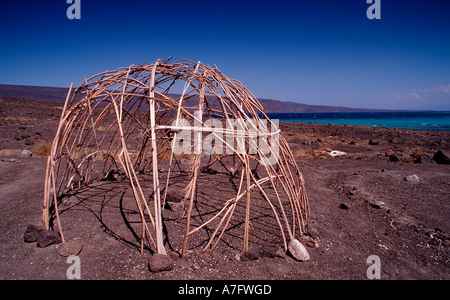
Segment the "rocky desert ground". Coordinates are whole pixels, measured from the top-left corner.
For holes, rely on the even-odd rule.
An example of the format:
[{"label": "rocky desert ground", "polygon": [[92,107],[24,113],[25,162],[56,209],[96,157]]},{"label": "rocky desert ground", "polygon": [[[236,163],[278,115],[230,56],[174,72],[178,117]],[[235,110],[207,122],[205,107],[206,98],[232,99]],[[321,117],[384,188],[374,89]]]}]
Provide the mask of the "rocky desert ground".
[{"label": "rocky desert ground", "polygon": [[[310,261],[300,262],[282,253],[265,218],[255,219],[253,227],[262,232],[261,241],[251,244],[251,253],[243,254],[234,242],[242,240],[242,236],[229,232],[224,242],[211,255],[201,254],[202,237],[192,243],[185,258],[179,258],[178,235],[180,212],[170,208],[164,210],[164,219],[173,266],[168,271],[152,272],[149,268],[150,251],[140,254],[139,245],[133,231],[133,210],[122,193],[126,193],[127,185],[109,184],[96,191],[96,197],[72,198],[62,210],[66,240],[77,240],[82,279],[202,279],[287,280],[316,279],[367,279],[367,271],[371,264],[368,258],[374,255],[379,258],[380,277],[387,280],[406,279],[450,279],[450,197],[450,168],[448,154],[450,150],[450,133],[337,125],[281,123],[282,133],[288,141],[305,180],[311,209],[305,236],[301,239],[310,255]],[[67,279],[68,262],[61,243],[41,248],[34,242],[24,242],[24,235],[30,225],[42,227],[41,213],[48,148],[55,134],[62,106],[56,103],[0,97],[0,220],[2,232],[0,239],[0,279]],[[204,185],[214,185],[214,175],[204,180]]]}]

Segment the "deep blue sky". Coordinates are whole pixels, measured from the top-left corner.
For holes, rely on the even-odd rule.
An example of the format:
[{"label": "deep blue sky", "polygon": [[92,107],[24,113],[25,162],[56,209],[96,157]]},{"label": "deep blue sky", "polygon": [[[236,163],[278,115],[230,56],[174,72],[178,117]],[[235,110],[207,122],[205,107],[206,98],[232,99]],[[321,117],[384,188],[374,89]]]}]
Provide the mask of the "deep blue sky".
[{"label": "deep blue sky", "polygon": [[118,1],[81,0],[81,20],[68,20],[66,16],[67,0],[25,1],[2,1],[0,8],[0,84],[34,85],[68,87],[72,81],[78,86],[83,79],[108,69],[153,62],[158,58],[185,58],[211,65],[215,64],[228,76],[239,80],[259,98],[269,98],[311,104],[333,105],[370,108],[409,109],[450,109],[450,0],[381,0],[381,20],[368,20],[366,16],[367,0],[251,1],[218,0],[202,1],[140,1],[136,0]]}]

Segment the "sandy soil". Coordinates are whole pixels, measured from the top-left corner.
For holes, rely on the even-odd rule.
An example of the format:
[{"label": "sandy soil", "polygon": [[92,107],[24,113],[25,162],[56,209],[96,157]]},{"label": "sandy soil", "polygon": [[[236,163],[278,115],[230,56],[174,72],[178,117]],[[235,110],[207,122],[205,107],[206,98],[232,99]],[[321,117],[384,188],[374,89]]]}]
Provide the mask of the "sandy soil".
[{"label": "sandy soil", "polygon": [[[381,263],[381,279],[450,279],[450,228],[449,215],[450,166],[435,163],[431,157],[438,150],[450,151],[450,133],[416,131],[350,126],[282,123],[281,128],[290,145],[305,179],[312,213],[307,228],[310,262],[298,262],[288,256],[284,258],[264,255],[255,260],[244,261],[238,245],[242,245],[242,237],[231,229],[216,250],[210,255],[199,254],[208,232],[191,241],[186,259],[177,258],[173,270],[156,273],[149,272],[147,261],[150,251],[141,256],[135,232],[136,209],[132,207],[127,185],[110,183],[89,189],[80,197],[71,199],[71,203],[61,211],[66,239],[82,239],[84,246],[80,254],[82,279],[362,279],[367,279],[367,257],[377,254]],[[42,226],[41,211],[46,157],[38,155],[39,149],[53,139],[61,109],[58,104],[0,98],[0,227],[3,231],[0,237],[0,279],[66,279],[66,272],[70,264],[58,252],[60,244],[38,249],[35,243],[25,243],[23,235],[29,224]],[[276,249],[280,244],[263,207],[255,215],[253,223],[252,247],[257,250]],[[166,209],[164,213],[168,249],[176,256],[180,248],[181,211]],[[388,156],[396,152],[404,153],[402,162],[390,162]],[[421,178],[419,182],[405,181],[406,177],[414,174]],[[344,151],[346,155],[335,157],[328,155],[334,150]],[[211,177],[205,177],[202,185],[215,184]],[[32,151],[34,155],[25,157],[20,153],[25,149]],[[221,192],[210,196],[212,206],[215,199],[222,197]],[[422,163],[412,162],[420,156]]]}]

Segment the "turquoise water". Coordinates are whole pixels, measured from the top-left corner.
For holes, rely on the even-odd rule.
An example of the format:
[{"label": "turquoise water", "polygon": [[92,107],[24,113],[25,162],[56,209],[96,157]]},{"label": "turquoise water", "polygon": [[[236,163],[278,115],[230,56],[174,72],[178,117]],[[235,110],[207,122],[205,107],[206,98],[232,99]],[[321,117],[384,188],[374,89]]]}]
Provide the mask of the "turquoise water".
[{"label": "turquoise water", "polygon": [[326,113],[273,113],[267,115],[272,119],[278,119],[283,122],[295,122],[331,124],[359,125],[366,126],[394,128],[429,130],[450,131],[450,112],[422,111],[418,112],[348,112]]}]

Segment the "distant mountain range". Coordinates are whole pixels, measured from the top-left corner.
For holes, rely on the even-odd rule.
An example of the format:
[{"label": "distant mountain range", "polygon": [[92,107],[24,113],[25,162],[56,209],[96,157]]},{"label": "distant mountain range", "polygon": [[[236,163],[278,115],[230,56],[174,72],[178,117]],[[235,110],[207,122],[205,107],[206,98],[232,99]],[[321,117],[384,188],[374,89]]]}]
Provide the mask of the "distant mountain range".
[{"label": "distant mountain range", "polygon": [[[54,102],[64,102],[69,88],[34,86],[12,85],[8,85],[0,84],[0,97],[6,97]],[[293,113],[316,112],[356,112],[379,111],[382,111],[378,109],[362,109],[345,107],[318,105],[313,105],[269,99],[258,99],[265,109],[266,113]]]}]

